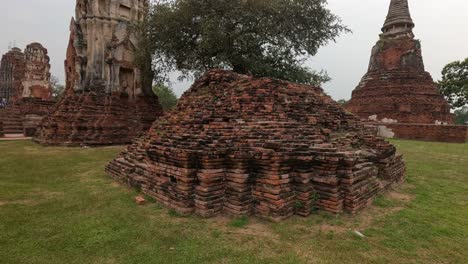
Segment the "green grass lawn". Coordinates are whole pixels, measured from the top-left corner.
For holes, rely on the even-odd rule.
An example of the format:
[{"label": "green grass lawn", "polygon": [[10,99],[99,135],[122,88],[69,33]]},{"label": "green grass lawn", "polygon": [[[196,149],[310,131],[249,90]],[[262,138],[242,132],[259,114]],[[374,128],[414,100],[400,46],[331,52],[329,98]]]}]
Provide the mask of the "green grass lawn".
[{"label": "green grass lawn", "polygon": [[[468,263],[468,145],[402,141],[393,141],[405,156],[408,167],[408,178],[405,184],[385,196],[379,197],[373,207],[358,216],[318,213],[307,218],[293,217],[281,223],[273,223],[260,220],[254,217],[235,219],[224,217],[205,219],[197,217],[183,217],[155,203],[139,206],[134,203],[135,191],[115,183],[103,172],[103,166],[120,152],[120,147],[92,149],[44,148],[27,141],[17,142],[0,142],[0,263],[228,263]],[[360,238],[353,230],[359,230],[366,237]]]}]

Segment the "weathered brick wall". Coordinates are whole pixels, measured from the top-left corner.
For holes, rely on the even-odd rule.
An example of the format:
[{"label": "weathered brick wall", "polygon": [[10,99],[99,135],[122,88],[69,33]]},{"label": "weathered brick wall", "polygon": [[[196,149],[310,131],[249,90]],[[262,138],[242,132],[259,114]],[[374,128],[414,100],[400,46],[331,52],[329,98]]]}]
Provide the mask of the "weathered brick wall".
[{"label": "weathered brick wall", "polygon": [[420,124],[400,124],[385,124],[386,127],[392,130],[393,133],[395,133],[395,138],[415,140],[436,141],[440,142],[459,143],[464,143],[468,141],[468,126],[444,125]]},{"label": "weathered brick wall", "polygon": [[34,139],[37,142],[44,145],[58,145],[69,146],[92,145],[122,145],[131,143],[132,140],[147,131],[155,120],[162,112],[156,97],[150,98],[138,97],[134,101],[120,95],[98,95],[94,93],[87,92],[78,94],[69,94],[56,104],[54,108],[49,115],[44,118],[40,124],[38,133]]},{"label": "weathered brick wall", "polygon": [[29,98],[23,98],[16,100],[0,111],[0,120],[3,124],[3,132],[6,134],[24,134],[31,137],[36,131],[40,121],[51,111],[56,101],[48,101],[37,98],[31,97]]}]

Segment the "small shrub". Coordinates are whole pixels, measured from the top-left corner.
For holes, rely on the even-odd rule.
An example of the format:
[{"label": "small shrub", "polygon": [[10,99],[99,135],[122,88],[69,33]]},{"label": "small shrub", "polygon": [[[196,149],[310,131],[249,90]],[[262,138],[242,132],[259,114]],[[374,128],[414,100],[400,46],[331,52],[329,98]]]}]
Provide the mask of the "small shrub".
[{"label": "small shrub", "polygon": [[304,208],[304,204],[300,201],[295,201],[294,208],[296,210],[298,210]]},{"label": "small shrub", "polygon": [[317,204],[317,203],[320,199],[320,195],[318,193],[314,193],[312,197],[312,203],[311,210],[313,211],[317,211],[319,208]]}]

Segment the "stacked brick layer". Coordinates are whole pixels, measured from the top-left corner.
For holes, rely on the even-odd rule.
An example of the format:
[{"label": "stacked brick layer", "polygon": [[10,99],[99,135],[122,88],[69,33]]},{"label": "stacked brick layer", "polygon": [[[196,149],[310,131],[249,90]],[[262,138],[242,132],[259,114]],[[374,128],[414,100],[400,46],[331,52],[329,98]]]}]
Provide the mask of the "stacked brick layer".
[{"label": "stacked brick layer", "polygon": [[463,143],[468,142],[468,126],[446,125],[418,124],[401,124],[377,124],[385,127],[393,132],[395,138],[416,140],[433,141],[439,142],[458,143]]},{"label": "stacked brick layer", "polygon": [[438,122],[453,124],[453,116],[450,112],[450,107],[439,91],[430,74],[425,71],[419,42],[408,35],[394,39],[381,39],[373,49],[369,70],[363,78],[358,86],[353,92],[352,98],[345,108],[364,119],[376,115],[378,120],[387,119],[395,120],[400,123],[421,123],[434,124]]},{"label": "stacked brick layer", "polygon": [[156,97],[144,98],[142,97],[131,100],[127,97],[123,95],[100,95],[90,92],[78,94],[72,93],[66,96],[55,106],[53,111],[48,116],[42,120],[39,131],[34,140],[39,143],[45,145],[60,145],[69,146],[92,145],[109,145],[128,144],[136,137],[148,130],[157,117],[161,115],[161,110]]},{"label": "stacked brick layer", "polygon": [[269,79],[260,79],[219,70],[212,70],[199,79],[181,99],[176,110],[156,121],[149,133],[138,140],[107,166],[106,170],[114,179],[139,187],[146,193],[165,205],[185,214],[195,213],[208,217],[224,212],[234,215],[254,214],[279,221],[294,214],[306,216],[315,208],[337,213],[346,211],[354,213],[369,205],[379,192],[404,178],[405,168],[401,155],[397,154],[394,146],[376,136],[375,128],[365,126],[353,115],[348,113],[318,88]]}]

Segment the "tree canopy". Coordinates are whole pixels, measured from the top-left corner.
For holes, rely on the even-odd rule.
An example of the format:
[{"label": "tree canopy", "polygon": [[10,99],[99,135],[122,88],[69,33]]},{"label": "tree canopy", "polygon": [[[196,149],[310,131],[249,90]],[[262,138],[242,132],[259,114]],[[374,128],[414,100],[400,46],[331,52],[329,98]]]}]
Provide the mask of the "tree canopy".
[{"label": "tree canopy", "polygon": [[325,72],[316,72],[304,66],[305,60],[316,54],[320,47],[337,38],[340,33],[350,31],[342,24],[340,19],[326,8],[327,0],[154,0],[148,14],[147,26],[148,40],[146,44],[153,55],[157,81],[164,81],[169,72],[176,70],[182,72],[182,77],[194,72],[196,76],[211,68],[219,68],[230,69],[239,73],[248,73],[258,77],[270,77],[308,84],[317,84],[330,80]]},{"label": "tree canopy", "polygon": [[176,95],[170,87],[161,84],[153,86],[153,91],[158,97],[160,103],[164,110],[168,110],[172,109],[177,105],[178,99]]},{"label": "tree canopy", "polygon": [[442,72],[442,80],[438,82],[440,91],[445,97],[453,108],[459,108],[468,105],[468,58],[463,61],[456,61],[449,64],[445,66]]},{"label": "tree canopy", "polygon": [[454,111],[455,117],[455,123],[459,125],[468,125],[468,106],[463,107]]},{"label": "tree canopy", "polygon": [[345,105],[348,101],[344,99],[341,99],[336,102],[342,105]]},{"label": "tree canopy", "polygon": [[64,85],[60,83],[59,79],[55,76],[51,76],[49,81],[52,91],[52,96],[55,100],[59,100],[63,94],[65,89],[65,87]]}]

